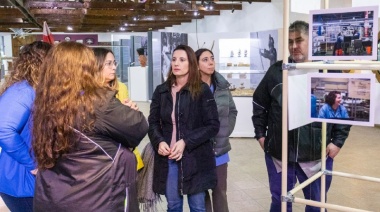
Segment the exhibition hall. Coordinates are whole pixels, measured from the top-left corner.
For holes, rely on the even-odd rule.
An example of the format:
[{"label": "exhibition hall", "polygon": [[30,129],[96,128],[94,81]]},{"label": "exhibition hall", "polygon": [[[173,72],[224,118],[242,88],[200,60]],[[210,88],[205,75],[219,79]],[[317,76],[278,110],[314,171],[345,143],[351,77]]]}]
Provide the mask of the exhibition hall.
[{"label": "exhibition hall", "polygon": [[[62,211],[88,206],[90,211],[173,211],[242,212],[289,211],[378,211],[380,207],[380,143],[380,2],[371,0],[285,0],[250,0],[234,1],[216,0],[60,1],[8,0],[0,4],[0,212],[21,211],[46,211],[52,208]],[[111,81],[105,73],[108,67],[110,72]],[[51,130],[44,135],[45,128]]]}]

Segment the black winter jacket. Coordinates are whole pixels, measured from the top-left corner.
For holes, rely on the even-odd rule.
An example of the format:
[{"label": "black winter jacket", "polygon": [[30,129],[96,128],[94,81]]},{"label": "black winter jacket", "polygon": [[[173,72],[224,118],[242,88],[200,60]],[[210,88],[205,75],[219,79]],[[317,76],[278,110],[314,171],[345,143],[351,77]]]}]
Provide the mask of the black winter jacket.
[{"label": "black winter jacket", "polygon": [[136,159],[132,151],[127,148],[135,148],[144,137],[148,130],[148,124],[145,118],[141,112],[133,110],[122,104],[115,97],[115,91],[108,91],[106,95],[106,102],[95,106],[96,119],[94,129],[90,132],[82,132],[74,130],[78,140],[75,146],[69,153],[65,154],[59,159],[54,167],[44,170],[39,170],[36,179],[36,184],[34,200],[34,211],[38,212],[47,211],[58,211],[62,212],[81,211],[123,211],[134,212],[139,211],[138,205],[136,181],[137,174],[136,169]]},{"label": "black winter jacket", "polygon": [[[272,156],[280,160],[282,159],[282,65],[283,61],[278,61],[270,67],[264,77],[255,91],[253,95],[253,113],[252,120],[255,130],[255,138],[258,139],[265,136],[264,150]],[[321,123],[311,123],[289,131],[288,134],[288,160],[291,162],[301,162],[314,161],[321,158]],[[336,124],[327,124],[327,140],[326,144],[332,143],[341,148],[349,134],[350,126],[348,125]],[[304,100],[303,104],[307,104],[308,100]]]},{"label": "black winter jacket", "polygon": [[231,146],[229,140],[230,135],[234,129],[236,121],[236,117],[238,112],[235,105],[233,98],[229,89],[230,84],[228,82],[222,75],[215,71],[212,77],[212,82],[215,86],[214,96],[217,106],[220,124],[220,128],[218,134],[213,138],[214,146],[214,150],[215,156],[219,156],[224,154],[231,150]]},{"label": "black winter jacket", "polygon": [[[202,83],[202,92],[198,98],[193,100],[187,87],[185,87],[178,92],[176,98],[175,112],[177,140],[183,139],[186,144],[182,159],[178,162],[179,170],[178,186],[180,194],[195,194],[215,187],[216,183],[216,173],[215,160],[213,152],[211,138],[215,136],[219,129],[218,115],[215,101],[207,84]],[[170,147],[173,129],[171,114],[173,110],[173,101],[171,93],[171,86],[166,82],[156,87],[152,99],[149,118],[149,137],[156,154],[155,155],[153,189],[155,193],[165,194],[168,171],[168,157],[159,155],[158,150],[159,142],[165,141]]]}]

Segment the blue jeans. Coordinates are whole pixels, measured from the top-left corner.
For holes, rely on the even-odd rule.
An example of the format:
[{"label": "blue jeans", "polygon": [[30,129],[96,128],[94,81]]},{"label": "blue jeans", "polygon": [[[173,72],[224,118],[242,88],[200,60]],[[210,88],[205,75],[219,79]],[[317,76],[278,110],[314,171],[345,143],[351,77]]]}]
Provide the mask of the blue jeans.
[{"label": "blue jeans", "polygon": [[5,204],[11,212],[33,212],[33,197],[15,197],[2,193],[0,193],[0,195]]},{"label": "blue jeans", "polygon": [[[265,152],[265,157],[268,174],[270,190],[272,197],[270,212],[276,212],[281,211],[281,172],[277,173],[276,168],[273,161],[271,156]],[[301,168],[298,163],[290,162],[288,164],[287,189],[288,191],[293,189],[298,179],[299,182],[302,183],[308,179],[308,178],[304,172]],[[320,197],[321,193],[321,178],[319,178],[304,188],[303,191],[305,199],[308,199],[317,201],[321,201]],[[333,159],[327,156],[326,163],[326,170],[332,170],[333,166]],[[332,175],[326,175],[326,195],[330,187],[332,179]],[[305,209],[306,212],[319,212],[321,209],[307,205]],[[289,201],[287,204],[287,212],[292,212],[292,206]]]},{"label": "blue jeans", "polygon": [[[169,166],[168,176],[167,180],[166,189],[166,193],[165,195],[168,203],[168,207],[167,211],[170,212],[182,212],[183,210],[183,197],[184,196],[179,193],[178,184],[178,176],[179,172],[178,167],[178,162],[174,160],[169,160],[168,164]],[[187,195],[189,207],[191,212],[204,212],[206,211],[205,206],[205,193],[204,191],[196,194],[188,195]]]}]

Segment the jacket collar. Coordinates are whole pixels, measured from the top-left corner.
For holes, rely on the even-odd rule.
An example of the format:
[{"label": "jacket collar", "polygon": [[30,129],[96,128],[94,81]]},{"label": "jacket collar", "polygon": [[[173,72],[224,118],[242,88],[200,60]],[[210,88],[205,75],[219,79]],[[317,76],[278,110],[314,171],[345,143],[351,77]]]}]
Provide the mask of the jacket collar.
[{"label": "jacket collar", "polygon": [[229,88],[230,84],[221,74],[215,71],[212,75],[212,81],[215,86],[222,89],[226,89]]},{"label": "jacket collar", "polygon": [[[162,84],[161,85],[159,89],[159,92],[162,93],[167,92],[171,92],[171,86],[173,85],[169,85],[168,81],[166,81]],[[189,91],[189,87],[187,85],[185,86],[180,90],[185,90]]]}]

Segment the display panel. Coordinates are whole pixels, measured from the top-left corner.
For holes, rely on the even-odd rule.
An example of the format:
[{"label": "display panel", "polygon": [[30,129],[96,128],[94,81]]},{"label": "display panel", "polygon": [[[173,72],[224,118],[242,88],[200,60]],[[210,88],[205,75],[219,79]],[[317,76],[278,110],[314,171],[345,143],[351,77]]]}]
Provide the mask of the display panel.
[{"label": "display panel", "polygon": [[308,92],[310,101],[308,101],[310,110],[309,116],[312,121],[318,121],[332,123],[338,123],[355,125],[370,126],[374,126],[374,111],[375,78],[374,74],[360,74],[314,73],[308,74]]},{"label": "display panel", "polygon": [[352,60],[356,59],[369,60],[376,60],[377,56],[378,6],[372,6],[370,7],[342,8],[338,9],[316,10],[310,12],[310,17],[309,38],[309,60]]}]

